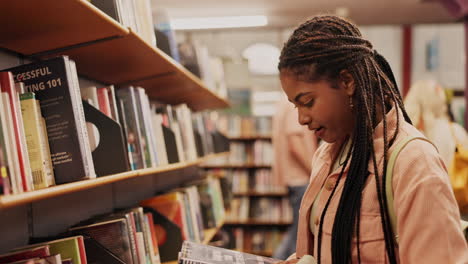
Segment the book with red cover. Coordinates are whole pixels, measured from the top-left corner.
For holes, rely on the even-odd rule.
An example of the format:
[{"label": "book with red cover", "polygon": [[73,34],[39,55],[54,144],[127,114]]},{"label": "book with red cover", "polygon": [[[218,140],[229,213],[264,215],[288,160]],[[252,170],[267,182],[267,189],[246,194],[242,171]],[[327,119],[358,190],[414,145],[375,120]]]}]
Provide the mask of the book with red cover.
[{"label": "book with red cover", "polygon": [[97,93],[99,108],[99,110],[105,114],[110,118],[112,118],[112,116],[110,104],[107,87],[97,88]]},{"label": "book with red cover", "polygon": [[42,245],[44,246],[33,247],[35,248],[24,249],[7,253],[2,255],[0,255],[0,264],[8,263],[27,259],[45,257],[50,255],[50,250],[48,245]]},{"label": "book with red cover", "polygon": [[177,259],[178,250],[179,250],[182,244],[183,240],[187,239],[187,230],[185,230],[184,218],[182,210],[184,210],[183,205],[183,200],[181,193],[173,192],[153,197],[140,202],[140,206],[143,206],[144,210],[153,214],[153,227],[156,231],[157,238],[161,262],[173,261]]},{"label": "book with red cover", "polygon": [[28,169],[30,169],[25,166],[30,163],[27,160],[27,156],[24,150],[24,146],[22,145],[21,134],[21,128],[22,124],[18,118],[20,107],[18,104],[18,95],[15,86],[12,73],[10,72],[0,72],[0,85],[1,91],[7,93],[9,97],[12,116],[13,126],[15,134],[14,140],[17,147],[17,153],[19,162],[21,178],[22,178],[23,188],[24,191],[32,191],[32,180],[28,176]]}]

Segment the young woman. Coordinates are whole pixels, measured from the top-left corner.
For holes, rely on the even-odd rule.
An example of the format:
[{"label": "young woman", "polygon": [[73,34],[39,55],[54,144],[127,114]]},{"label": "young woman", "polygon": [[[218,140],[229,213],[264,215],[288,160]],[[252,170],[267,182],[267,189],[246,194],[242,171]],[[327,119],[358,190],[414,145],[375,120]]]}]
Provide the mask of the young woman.
[{"label": "young woman", "polygon": [[398,234],[394,234],[391,225],[384,182],[386,177],[385,172],[390,154],[397,143],[409,136],[424,137],[412,124],[405,111],[391,68],[385,59],[373,49],[372,44],[364,39],[356,26],[335,16],[317,16],[297,28],[284,46],[280,58],[279,68],[282,87],[288,98],[297,108],[300,123],[306,126],[325,142],[317,151],[313,157],[311,181],[301,204],[296,254],[284,263],[304,262],[312,257],[319,263],[468,263],[468,249],[460,227],[460,217],[444,164],[433,145],[423,140],[414,140],[401,150],[396,161],[392,179],[395,212],[397,220]]}]

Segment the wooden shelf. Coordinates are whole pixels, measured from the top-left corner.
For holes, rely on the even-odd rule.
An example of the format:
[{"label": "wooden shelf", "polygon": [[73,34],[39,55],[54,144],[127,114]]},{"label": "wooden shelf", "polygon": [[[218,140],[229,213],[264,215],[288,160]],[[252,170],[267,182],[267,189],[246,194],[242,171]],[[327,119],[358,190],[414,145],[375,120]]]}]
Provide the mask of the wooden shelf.
[{"label": "wooden shelf", "polygon": [[268,196],[273,197],[284,197],[288,195],[288,192],[286,191],[279,191],[261,192],[253,191],[249,191],[247,192],[234,192],[233,195],[236,196],[242,196],[261,197]]},{"label": "wooden shelf", "polygon": [[105,176],[94,179],[86,180],[54,186],[47,188],[19,194],[0,196],[0,209],[17,206],[49,198],[89,189],[116,182],[132,178],[178,170],[194,166],[206,161],[206,160],[220,155],[224,155],[227,153],[219,153],[217,154],[211,154],[191,162],[177,163],[158,167],[126,172],[113,175]]},{"label": "wooden shelf", "polygon": [[270,140],[272,139],[271,135],[253,135],[249,136],[243,136],[233,137],[229,137],[228,136],[229,140],[238,141],[245,141],[262,140]]},{"label": "wooden shelf", "polygon": [[[208,89],[199,78],[195,76],[163,52],[147,43],[135,33],[121,25],[86,1],[78,0],[60,0],[32,1],[18,0],[16,1],[0,1],[0,22],[10,25],[0,29],[0,47],[22,54],[44,59],[60,55],[66,55],[76,62],[78,72],[82,76],[107,84],[143,86],[150,97],[162,102],[172,104],[186,103],[193,111],[228,107],[229,103]],[[30,10],[37,10],[33,14]]]},{"label": "wooden shelf", "polygon": [[254,220],[242,221],[233,221],[227,220],[226,222],[225,220],[225,225],[272,225],[281,226],[290,225],[293,223],[288,221],[288,222],[278,221],[274,222],[272,221],[258,221]]},{"label": "wooden shelf", "polygon": [[63,0],[59,1],[53,0],[29,1],[25,0],[16,0],[14,1],[0,1],[0,24],[5,26],[0,27],[0,47],[26,55],[31,55],[37,53],[66,47],[112,37],[127,35],[129,31],[114,20],[86,1],[72,0]]},{"label": "wooden shelf", "polygon": [[267,168],[271,168],[271,165],[256,165],[252,164],[242,165],[236,165],[230,164],[232,165],[203,165],[202,167],[206,169],[256,169]]}]

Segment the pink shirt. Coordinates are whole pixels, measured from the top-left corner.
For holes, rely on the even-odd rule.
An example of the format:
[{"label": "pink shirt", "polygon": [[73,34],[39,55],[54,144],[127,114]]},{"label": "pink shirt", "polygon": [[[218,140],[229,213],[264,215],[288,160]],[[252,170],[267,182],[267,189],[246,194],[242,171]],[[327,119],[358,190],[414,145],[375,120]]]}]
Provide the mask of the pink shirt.
[{"label": "pink shirt", "polygon": [[314,133],[298,123],[298,115],[292,104],[285,100],[278,104],[277,114],[273,118],[273,124],[272,139],[275,158],[273,165],[273,180],[276,185],[285,186],[293,186],[306,185],[309,181],[311,169],[311,163],[312,157],[317,148],[317,140]]},{"label": "pink shirt", "polygon": [[[448,263],[452,264],[468,263],[468,248],[460,227],[460,216],[445,167],[437,151],[430,143],[420,140],[416,140],[409,143],[400,153],[396,161],[393,177],[394,203],[397,220],[399,243],[398,249],[399,263],[416,263],[433,264]],[[323,144],[317,151],[313,159],[312,175],[311,181],[302,201],[300,213],[296,256],[301,257],[306,254],[317,256],[317,239],[311,232],[311,222],[316,224],[314,229],[318,230],[318,220],[328,198],[340,172],[340,168],[328,175],[332,162],[332,158],[336,155],[339,143]],[[361,213],[360,250],[362,263],[388,263],[385,247],[384,237],[382,229],[373,167],[370,161],[369,166],[370,174],[363,192]],[[331,263],[331,235],[335,213],[337,209],[345,180],[347,168],[341,180],[328,209],[324,221],[322,240],[322,263]],[[383,168],[383,123],[377,126],[374,135],[374,143],[379,172]],[[417,129],[405,122],[400,112],[400,125],[396,143],[409,135],[421,137],[422,135]],[[392,135],[396,127],[396,112],[393,108],[387,115],[388,135]],[[313,203],[322,186],[324,188],[316,205],[317,213],[315,219],[310,219],[311,209]],[[352,247],[352,262],[357,264],[357,251],[355,243]],[[389,154],[394,149],[390,147]]]}]

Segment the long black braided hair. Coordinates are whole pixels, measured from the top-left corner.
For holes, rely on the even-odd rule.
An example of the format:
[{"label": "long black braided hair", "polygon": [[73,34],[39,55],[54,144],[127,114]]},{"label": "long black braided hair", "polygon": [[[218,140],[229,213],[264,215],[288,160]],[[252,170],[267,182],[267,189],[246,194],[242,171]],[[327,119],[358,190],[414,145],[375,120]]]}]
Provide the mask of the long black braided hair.
[{"label": "long black braided hair", "polygon": [[[356,26],[345,20],[335,16],[317,16],[304,23],[297,28],[285,44],[282,50],[278,67],[281,72],[286,71],[293,74],[299,79],[311,82],[322,80],[336,81],[342,70],[348,70],[354,79],[356,88],[352,97],[355,125],[351,140],[352,144],[339,177],[321,215],[318,236],[318,262],[320,264],[323,223],[329,204],[342,177],[345,168],[350,162],[348,171],[333,224],[331,246],[332,264],[351,263],[353,235],[357,240],[357,250],[359,264],[361,262],[359,245],[360,231],[360,214],[362,202],[362,193],[366,182],[369,176],[368,165],[370,160],[374,167],[377,192],[380,211],[382,228],[384,235],[387,255],[391,263],[397,263],[394,237],[390,222],[384,183],[388,158],[387,153],[397,135],[397,129],[390,138],[387,132],[386,114],[392,106],[396,108],[397,116],[401,110],[406,121],[411,123],[406,111],[391,68],[385,58],[375,51],[369,41],[364,39]],[[374,129],[379,121],[383,121],[384,135],[384,156],[383,171],[379,172],[373,144],[373,137]],[[397,117],[397,127],[400,121]]]}]

